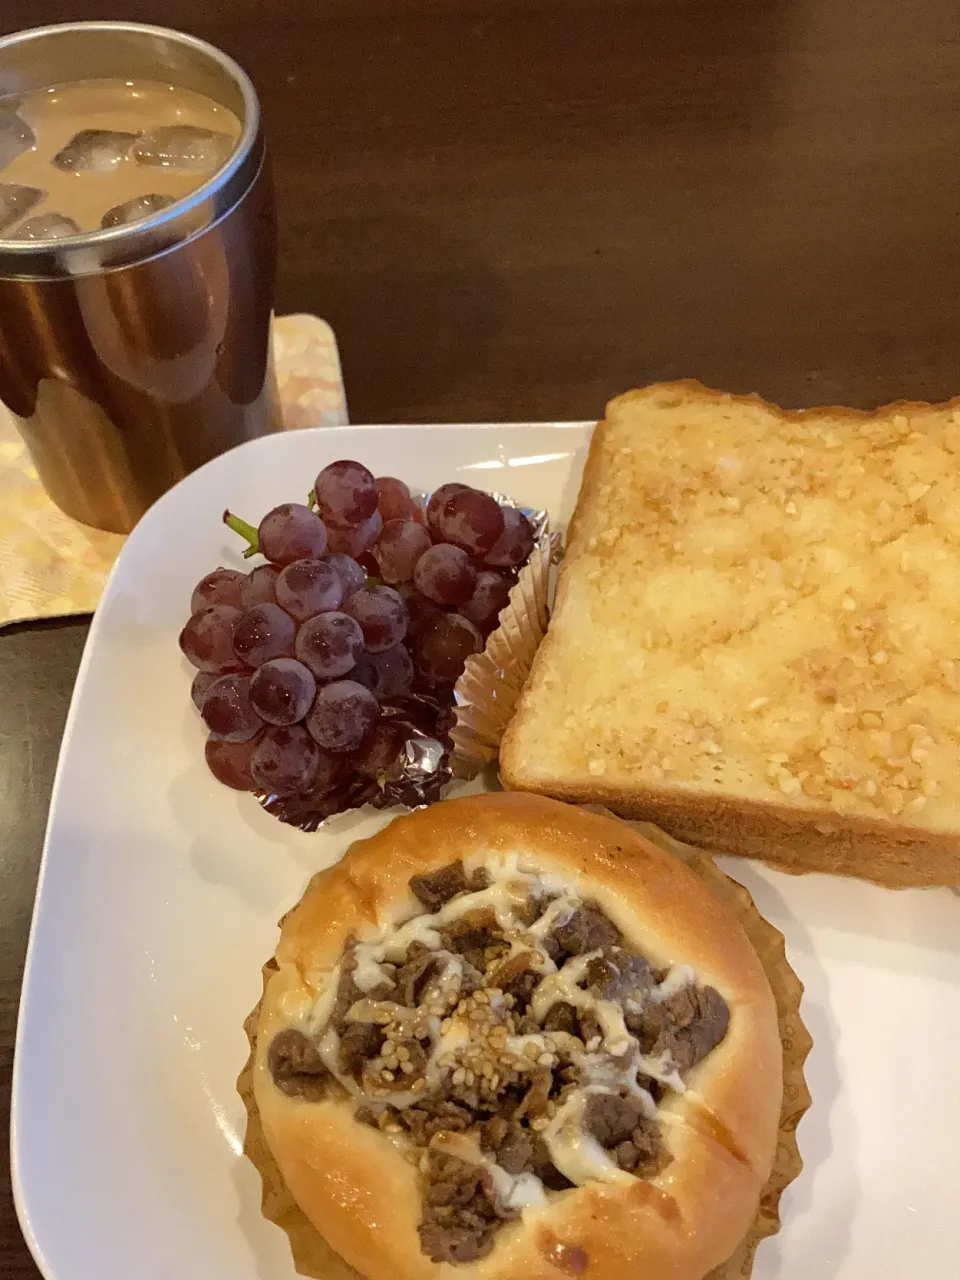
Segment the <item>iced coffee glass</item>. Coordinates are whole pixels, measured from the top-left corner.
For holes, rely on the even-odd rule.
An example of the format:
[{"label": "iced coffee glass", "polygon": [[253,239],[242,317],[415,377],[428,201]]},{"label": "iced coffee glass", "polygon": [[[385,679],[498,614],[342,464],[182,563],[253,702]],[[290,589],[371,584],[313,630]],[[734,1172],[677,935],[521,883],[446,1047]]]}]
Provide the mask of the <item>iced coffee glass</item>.
[{"label": "iced coffee glass", "polygon": [[269,341],[276,262],[276,232],[273,198],[256,95],[244,71],[214,47],[177,32],[131,23],[70,23],[0,39],[0,398],[13,414],[49,495],[66,514],[102,529],[125,533],[157,498],[184,475],[228,448],[281,426]]}]

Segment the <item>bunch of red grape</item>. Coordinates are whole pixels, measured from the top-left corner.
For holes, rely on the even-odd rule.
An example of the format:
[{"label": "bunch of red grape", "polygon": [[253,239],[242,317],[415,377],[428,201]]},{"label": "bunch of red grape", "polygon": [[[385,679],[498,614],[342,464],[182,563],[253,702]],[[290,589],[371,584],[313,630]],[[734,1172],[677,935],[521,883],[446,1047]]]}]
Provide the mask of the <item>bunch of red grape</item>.
[{"label": "bunch of red grape", "polygon": [[375,477],[362,464],[342,459],[320,472],[308,505],[286,503],[270,511],[255,530],[227,512],[223,519],[267,559],[249,573],[217,567],[193,591],[190,617],[180,636],[180,649],[197,670],[191,693],[209,732],[205,758],[215,778],[233,789],[264,792],[287,803],[276,810],[281,817],[324,816],[377,797],[413,737],[431,736],[443,742],[452,720],[453,687],[470,655],[481,651],[535,542],[532,526],[523,514],[464,484],[444,484],[423,508],[400,479]]}]

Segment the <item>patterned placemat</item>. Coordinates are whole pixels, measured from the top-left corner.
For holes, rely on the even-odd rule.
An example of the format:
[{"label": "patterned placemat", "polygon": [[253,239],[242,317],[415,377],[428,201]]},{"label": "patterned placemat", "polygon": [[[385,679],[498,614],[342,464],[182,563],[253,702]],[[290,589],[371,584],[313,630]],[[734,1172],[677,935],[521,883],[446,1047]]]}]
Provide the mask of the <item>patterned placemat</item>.
[{"label": "patterned placemat", "polygon": [[[94,530],[67,517],[48,499],[10,414],[0,404],[0,627],[19,621],[87,613],[95,609],[108,573],[125,539],[120,535]],[[343,424],[348,420],[337,346],[333,331],[326,322],[309,314],[276,317],[273,332],[276,365],[286,429]]]}]

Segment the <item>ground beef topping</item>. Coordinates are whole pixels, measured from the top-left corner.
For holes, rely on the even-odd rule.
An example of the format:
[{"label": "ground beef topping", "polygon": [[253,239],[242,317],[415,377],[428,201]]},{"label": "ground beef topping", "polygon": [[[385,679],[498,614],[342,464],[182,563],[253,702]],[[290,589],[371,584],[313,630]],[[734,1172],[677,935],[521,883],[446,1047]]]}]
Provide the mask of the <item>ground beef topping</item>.
[{"label": "ground beef topping", "polygon": [[288,1029],[281,1032],[272,1039],[268,1053],[268,1067],[275,1082],[280,1090],[289,1096],[315,1101],[327,1095],[329,1084],[334,1083],[314,1043],[299,1031]]},{"label": "ground beef topping", "polygon": [[589,1181],[652,1177],[668,1162],[656,1106],[666,1094],[685,1089],[683,1075],[704,1059],[725,1036],[730,1014],[723,997],[685,968],[658,969],[626,943],[620,931],[597,904],[519,870],[516,864],[470,870],[460,860],[410,880],[411,893],[423,909],[376,942],[348,946],[310,1036],[297,1031],[280,1032],[269,1048],[268,1066],[282,1091],[307,1101],[325,1096],[324,1088],[343,1086],[357,1101],[356,1117],[397,1140],[419,1165],[422,1194],[421,1247],[436,1262],[467,1263],[489,1254],[501,1226],[552,1194]]}]

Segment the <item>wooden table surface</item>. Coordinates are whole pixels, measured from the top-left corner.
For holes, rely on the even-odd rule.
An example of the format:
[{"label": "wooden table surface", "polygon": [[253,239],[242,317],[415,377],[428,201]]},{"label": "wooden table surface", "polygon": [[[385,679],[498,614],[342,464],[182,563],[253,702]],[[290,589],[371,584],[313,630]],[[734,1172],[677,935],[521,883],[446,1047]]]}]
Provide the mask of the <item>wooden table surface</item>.
[{"label": "wooden table surface", "polygon": [[[131,18],[181,27],[223,46],[250,71],[262,98],[277,178],[282,238],[278,310],[311,310],[331,320],[339,339],[354,422],[590,418],[611,394],[654,379],[691,376],[730,390],[756,390],[791,407],[832,400],[867,407],[895,397],[942,398],[960,392],[960,36],[955,0],[878,0],[872,7],[819,0],[396,0],[387,5],[345,0],[154,0],[122,5],[100,2],[97,17]],[[0,1089],[7,1104],[20,979],[50,786],[87,622],[15,627],[0,634]],[[0,1274],[14,1279],[38,1274],[19,1233],[4,1169],[0,1173]],[[5,0],[1,30],[90,16],[81,0]]]}]

